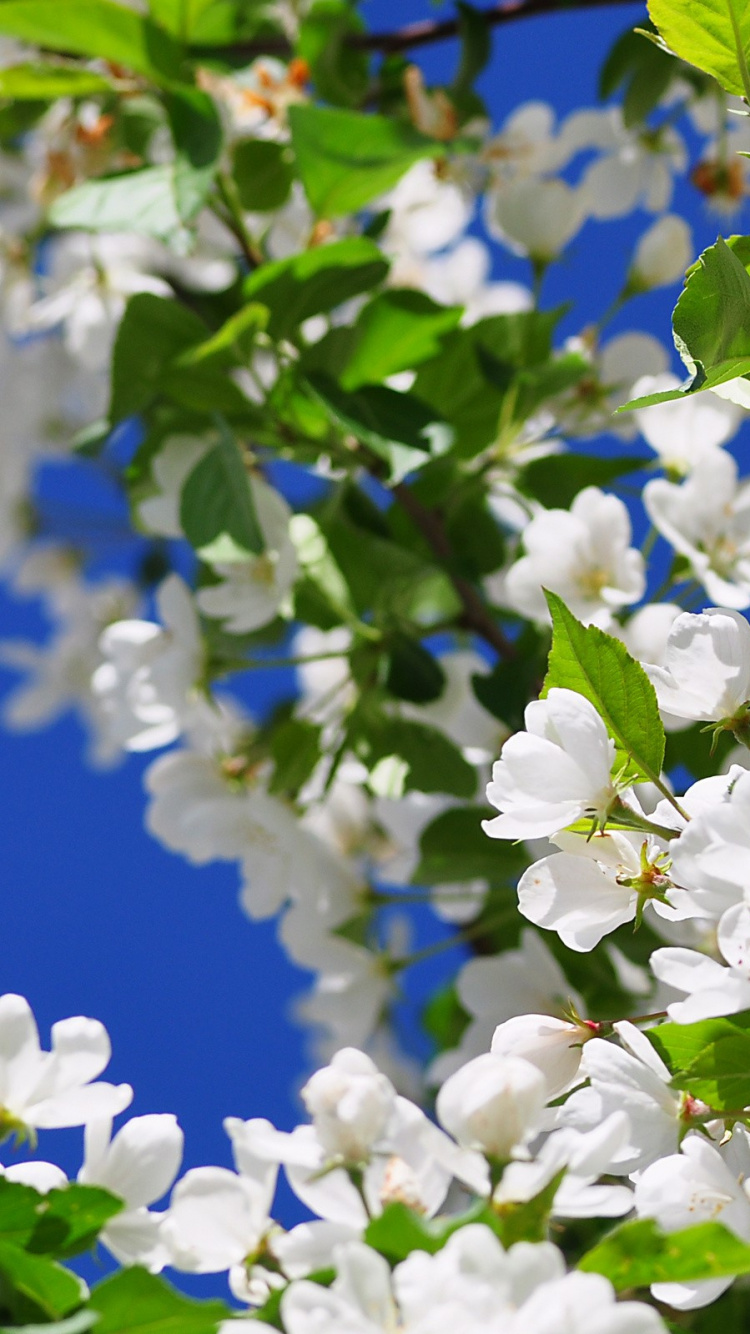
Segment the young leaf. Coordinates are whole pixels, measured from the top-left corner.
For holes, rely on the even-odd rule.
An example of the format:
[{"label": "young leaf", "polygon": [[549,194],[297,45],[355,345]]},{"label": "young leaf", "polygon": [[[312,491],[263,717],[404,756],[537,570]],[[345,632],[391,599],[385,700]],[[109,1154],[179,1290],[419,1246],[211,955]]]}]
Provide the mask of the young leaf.
[{"label": "young leaf", "polygon": [[750,77],[747,72],[750,61],[750,9],[744,0],[702,0],[698,5],[681,0],[649,0],[649,15],[669,50],[691,64],[713,76],[726,91],[741,96],[750,97]]},{"label": "young leaf", "polygon": [[717,1222],[704,1222],[677,1232],[663,1234],[651,1218],[623,1224],[582,1257],[578,1266],[583,1272],[604,1274],[618,1291],[649,1286],[653,1283],[676,1282],[691,1282],[750,1273],[750,1247]]},{"label": "young leaf", "polygon": [[179,1293],[162,1279],[136,1266],[119,1272],[95,1287],[90,1297],[90,1307],[101,1316],[95,1327],[97,1334],[216,1334],[217,1325],[231,1316],[233,1312],[221,1301],[194,1301]]},{"label": "young leaf", "polygon": [[61,194],[51,206],[48,214],[50,222],[57,228],[78,228],[90,231],[133,231],[167,241],[179,234],[182,226],[176,195],[176,165],[171,163],[87,181]]},{"label": "young leaf", "polygon": [[22,0],[4,0],[0,7],[0,32],[51,50],[106,60],[144,75],[157,84],[167,84],[182,77],[180,50],[167,33],[148,18],[110,0]]},{"label": "young leaf", "polygon": [[[187,538],[204,559],[248,559],[249,555],[262,553],[265,543],[257,514],[251,485],[238,445],[231,434],[225,429],[218,444],[200,460],[188,477],[182,489],[180,505],[180,522]],[[222,547],[212,552],[211,547],[217,548],[221,541]],[[230,538],[232,546],[225,541]]]},{"label": "young leaf", "polygon": [[384,116],[307,105],[290,107],[289,114],[293,147],[300,177],[313,210],[320,217],[330,218],[356,212],[374,198],[392,188],[411,165],[420,159],[441,154],[442,146],[427,138],[408,125]]},{"label": "young leaf", "polygon": [[49,1191],[39,1203],[37,1224],[27,1245],[28,1250],[37,1254],[53,1254],[58,1258],[65,1258],[81,1253],[92,1245],[108,1220],[123,1210],[123,1202],[103,1188],[70,1182],[66,1187]]},{"label": "young leaf", "polygon": [[658,709],[655,691],[641,665],[632,658],[621,641],[593,626],[584,627],[555,593],[545,592],[553,623],[553,636],[543,696],[553,687],[562,687],[576,691],[586,697],[598,711],[619,749],[643,778],[659,782],[665,749],[665,735]]}]

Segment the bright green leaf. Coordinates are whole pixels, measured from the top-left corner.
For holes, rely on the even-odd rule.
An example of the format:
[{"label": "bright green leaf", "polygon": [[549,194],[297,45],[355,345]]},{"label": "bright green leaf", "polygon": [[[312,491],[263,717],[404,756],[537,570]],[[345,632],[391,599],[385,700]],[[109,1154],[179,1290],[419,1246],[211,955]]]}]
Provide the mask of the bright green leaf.
[{"label": "bright green leaf", "polygon": [[750,1010],[741,1014],[705,1020],[691,1024],[666,1023],[647,1031],[647,1036],[670,1070],[674,1073],[687,1070],[693,1063],[710,1045],[718,1040],[739,1035],[750,1029]]},{"label": "bright green leaf", "polygon": [[0,69],[0,97],[20,101],[54,100],[60,97],[87,97],[111,91],[111,82],[98,73],[77,67],[50,63],[38,64],[25,63]]},{"label": "bright green leaf", "polygon": [[411,165],[422,158],[440,155],[442,147],[408,125],[387,117],[308,105],[290,107],[289,114],[293,147],[299,173],[312,208],[318,216],[328,218],[356,212],[377,196],[391,189]]},{"label": "bright green leaf", "polygon": [[419,291],[404,289],[390,289],[379,294],[363,308],[351,331],[351,350],[339,378],[343,389],[354,390],[365,384],[379,383],[394,373],[412,368],[436,355],[440,351],[442,337],[459,324],[462,308],[441,306]]},{"label": "bright green leaf", "polygon": [[55,51],[107,60],[142,74],[159,84],[180,80],[181,60],[179,49],[166,32],[149,19],[111,0],[31,0],[4,0],[0,5],[0,33]]},{"label": "bright green leaf", "polygon": [[103,1188],[71,1182],[66,1187],[49,1191],[40,1202],[38,1209],[39,1219],[26,1249],[37,1254],[53,1254],[58,1258],[65,1258],[78,1254],[92,1246],[98,1235],[109,1220],[122,1210],[124,1202]]},{"label": "bright green leaf", "polygon": [[750,1273],[750,1247],[717,1222],[704,1222],[678,1232],[663,1234],[652,1219],[642,1219],[621,1226],[583,1256],[578,1266],[583,1272],[604,1274],[618,1291],[649,1286],[653,1283],[676,1282],[691,1282]]},{"label": "bright green leaf", "polygon": [[352,34],[364,32],[365,26],[355,7],[347,0],[315,0],[302,17],[299,30],[297,52],[308,64],[316,90],[321,99],[338,106],[356,106],[361,104],[368,92],[369,76],[369,59],[366,51],[353,47],[347,40]]},{"label": "bright green leaf", "polygon": [[161,379],[172,362],[190,347],[205,343],[208,330],[198,316],[177,301],[147,293],[140,293],[131,298],[119,327],[113,356],[110,419],[113,423],[144,410],[159,391]]},{"label": "bright green leaf", "polygon": [[[46,1322],[42,1324],[23,1324],[23,1334],[84,1334],[94,1326],[99,1319],[98,1313],[90,1310],[82,1310],[62,1321]],[[3,1325],[0,1329],[0,1334],[17,1334],[18,1326],[8,1327]]]},{"label": "bright green leaf", "polygon": [[744,0],[666,0],[649,0],[649,14],[667,47],[682,59],[713,76],[726,91],[741,96],[750,96],[750,77],[747,72],[750,61],[750,9]]},{"label": "bright green leaf", "polygon": [[133,1267],[119,1272],[98,1285],[91,1294],[90,1305],[101,1317],[95,1328],[97,1334],[215,1334],[218,1324],[233,1314],[222,1301],[194,1301],[179,1293],[162,1279],[139,1268]]},{"label": "bright green leaf", "polygon": [[553,623],[553,637],[543,695],[556,686],[576,691],[590,701],[599,713],[620,750],[644,778],[659,781],[665,752],[665,736],[654,689],[642,666],[632,658],[621,641],[593,626],[582,626],[556,594],[547,592],[546,596]]},{"label": "bright green leaf", "polygon": [[430,452],[441,453],[451,444],[451,428],[435,419],[434,412],[413,395],[396,391],[382,385],[367,385],[347,395],[331,378],[314,372],[309,378],[309,383],[315,394],[328,409],[337,423],[387,463],[389,480],[395,483],[427,461]]}]

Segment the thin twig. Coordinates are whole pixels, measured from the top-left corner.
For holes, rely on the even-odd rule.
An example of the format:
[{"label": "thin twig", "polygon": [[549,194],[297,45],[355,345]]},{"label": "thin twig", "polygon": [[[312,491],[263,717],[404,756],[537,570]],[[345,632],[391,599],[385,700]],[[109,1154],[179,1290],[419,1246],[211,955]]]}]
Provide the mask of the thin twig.
[{"label": "thin twig", "polygon": [[[445,20],[425,20],[391,31],[348,34],[344,43],[351,48],[393,54],[455,38],[459,32],[459,21],[456,16]],[[518,19],[573,10],[636,4],[636,0],[562,0],[508,0],[480,12],[488,27],[495,27]],[[263,54],[285,56],[293,54],[293,46],[287,38],[279,36],[239,43],[221,48],[206,48],[206,54],[227,54],[252,58]]]},{"label": "thin twig", "polygon": [[463,606],[463,626],[478,633],[504,660],[512,660],[518,657],[518,651],[492,617],[481,596],[472,583],[451,568],[456,560],[441,517],[436,511],[425,508],[410,488],[402,482],[390,487],[391,492],[425,538],[433,551],[445,567]]}]

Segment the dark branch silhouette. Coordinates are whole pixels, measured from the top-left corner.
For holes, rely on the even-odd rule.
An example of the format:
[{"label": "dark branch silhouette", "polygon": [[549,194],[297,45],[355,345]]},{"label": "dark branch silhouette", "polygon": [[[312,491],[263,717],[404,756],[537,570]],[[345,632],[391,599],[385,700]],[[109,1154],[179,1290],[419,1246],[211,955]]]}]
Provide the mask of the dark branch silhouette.
[{"label": "dark branch silhouette", "polygon": [[[445,20],[426,20],[414,23],[397,30],[359,34],[353,33],[346,38],[346,44],[355,49],[376,51],[386,55],[398,53],[457,37],[459,30],[459,21],[456,16]],[[636,0],[508,0],[480,12],[489,28],[524,18],[576,10],[626,5],[645,11],[645,7]],[[292,54],[292,46],[285,37],[268,37],[217,49],[235,55],[250,58],[264,54],[286,56]],[[217,48],[206,48],[207,54],[211,51],[216,54]]]}]

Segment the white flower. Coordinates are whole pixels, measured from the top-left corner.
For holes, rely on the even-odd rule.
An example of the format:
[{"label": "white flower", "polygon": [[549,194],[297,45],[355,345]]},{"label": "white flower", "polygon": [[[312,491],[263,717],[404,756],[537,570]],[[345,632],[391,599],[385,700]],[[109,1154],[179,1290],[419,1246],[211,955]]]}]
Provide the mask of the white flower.
[{"label": "white flower", "polygon": [[417,285],[435,300],[447,305],[463,305],[466,309],[461,323],[466,327],[487,316],[498,314],[509,314],[530,309],[533,303],[533,296],[527,287],[512,281],[490,282],[491,257],[488,247],[475,237],[467,235],[453,250],[422,262]]},{"label": "white flower", "polygon": [[201,589],[197,595],[198,606],[205,615],[222,620],[226,632],[240,634],[255,630],[272,620],[295,580],[297,572],[296,552],[289,535],[290,508],[281,495],[260,478],[250,477],[249,481],[266,549],[259,555],[230,562],[217,561],[211,566],[221,578],[221,582]]},{"label": "white flower", "polygon": [[[750,1161],[744,1127],[736,1127],[726,1153],[729,1162],[724,1160],[720,1151],[701,1136],[692,1133],[683,1141],[680,1153],[667,1156],[652,1164],[639,1175],[635,1189],[635,1206],[639,1216],[654,1218],[664,1232],[678,1231],[705,1221],[718,1221],[743,1241],[750,1241],[750,1203],[743,1181]],[[732,1278],[694,1282],[654,1284],[652,1290],[656,1298],[680,1310],[690,1310],[709,1304],[731,1285]],[[743,1169],[737,1173],[730,1164],[739,1155]]]},{"label": "white flower", "polygon": [[685,219],[676,214],[664,214],[657,219],[639,239],[627,277],[628,286],[638,291],[645,291],[672,284],[682,279],[693,255],[692,231]]},{"label": "white flower", "polygon": [[125,1209],[109,1221],[99,1238],[121,1264],[140,1264],[157,1273],[169,1262],[170,1254],[160,1235],[161,1215],[150,1211],[147,1206],[159,1200],[170,1188],[180,1167],[183,1147],[183,1134],[174,1115],[148,1115],[130,1119],[112,1139],[112,1119],[100,1119],[87,1123],[85,1135],[85,1160],[77,1178],[81,1183],[103,1187],[125,1202]]},{"label": "white flower", "polygon": [[724,451],[717,451],[698,460],[690,476],[680,486],[659,477],[647,483],[643,493],[644,505],[653,524],[674,548],[688,559],[695,577],[718,605],[740,609],[750,605],[750,482],[738,483],[738,470],[734,459]]},{"label": "white flower", "polygon": [[385,1075],[381,1074],[368,1056],[354,1048],[345,1048],[336,1053],[328,1067],[318,1070],[301,1090],[301,1096],[312,1119],[322,1146],[332,1156],[339,1156],[350,1162],[358,1163],[368,1157],[372,1146],[383,1134],[395,1111],[396,1091]]},{"label": "white flower", "polygon": [[505,584],[509,605],[523,615],[545,622],[550,619],[542,589],[548,589],[562,597],[574,615],[586,623],[607,618],[609,611],[639,601],[645,590],[644,562],[640,553],[630,545],[632,533],[628,511],[621,499],[589,486],[577,495],[570,510],[545,510],[531,520],[522,536],[526,555],[512,565],[506,576]]},{"label": "white flower", "polygon": [[156,489],[156,493],[139,502],[135,508],[138,521],[147,532],[169,537],[179,537],[183,535],[180,519],[180,502],[182,487],[198,462],[210,448],[210,441],[196,436],[184,435],[172,435],[165,440],[151,464],[151,476]]},{"label": "white flower", "polygon": [[108,1064],[111,1053],[109,1038],[103,1025],[96,1020],[79,1017],[59,1021],[52,1026],[52,1047],[50,1052],[41,1051],[35,1020],[27,1001],[20,996],[9,993],[0,998],[0,1134],[27,1134],[31,1139],[35,1130],[81,1125],[98,1118],[116,1115],[128,1106],[134,1095],[128,1084],[114,1086],[96,1079]]},{"label": "white flower", "polygon": [[590,1087],[573,1092],[560,1112],[559,1123],[587,1131],[599,1125],[614,1112],[625,1111],[630,1123],[630,1139],[614,1154],[609,1171],[625,1175],[645,1167],[677,1149],[681,1124],[681,1096],[670,1088],[671,1075],[646,1036],[629,1023],[621,1022],[615,1025],[616,1032],[627,1049],[617,1046],[614,1042],[595,1038],[585,1045],[580,1072],[590,1080]]},{"label": "white flower", "polygon": [[615,409],[633,397],[633,386],[641,377],[667,371],[670,359],[663,345],[650,335],[636,332],[628,332],[617,336],[600,346],[593,342],[590,333],[566,341],[564,350],[577,353],[590,361],[590,370],[572,389],[558,398],[555,404],[555,418],[561,431],[584,438],[594,436],[605,430],[629,440],[635,438],[636,426],[633,413],[614,415]]},{"label": "white flower", "polygon": [[[640,433],[657,454],[664,467],[672,471],[687,474],[708,454],[709,460],[715,456],[715,451],[736,433],[743,414],[737,406],[706,392],[638,409],[634,413]],[[650,373],[638,379],[632,387],[631,396],[635,398],[679,388],[681,381],[670,372]]]},{"label": "white flower", "polygon": [[683,613],[678,604],[670,603],[650,603],[635,612],[620,630],[619,635],[632,656],[642,663],[663,666],[666,655],[670,632],[677,618]]},{"label": "white flower", "polygon": [[750,773],[736,765],[727,775],[720,775],[697,784],[681,800],[693,818],[673,845],[671,877],[674,883],[683,887],[693,915],[717,923],[727,910],[744,901],[750,867]]},{"label": "white flower", "polygon": [[558,256],[581,228],[587,216],[588,199],[584,192],[574,189],[562,180],[520,179],[486,195],[485,221],[488,232],[515,253],[542,263],[550,262]]},{"label": "white flower", "polygon": [[[625,127],[621,107],[612,107],[603,112],[581,112],[566,121],[568,137],[589,134],[604,151],[584,172],[581,188],[588,197],[588,206],[592,216],[602,220],[626,216],[640,203],[650,212],[659,213],[668,207],[673,189],[673,173],[684,172],[688,159],[684,142],[671,126],[662,127],[658,135]],[[599,123],[588,125],[597,116]]]},{"label": "white flower", "polygon": [[512,1161],[505,1166],[500,1183],[493,1192],[493,1204],[501,1206],[507,1203],[526,1203],[542,1192],[563,1169],[565,1174],[555,1193],[551,1211],[553,1216],[562,1218],[617,1217],[630,1212],[633,1207],[633,1192],[625,1186],[597,1182],[597,1178],[609,1171],[613,1158],[630,1137],[629,1120],[625,1112],[617,1111],[608,1116],[602,1123],[591,1130],[582,1133],[567,1127],[555,1130],[546,1138],[531,1160]]},{"label": "white flower", "polygon": [[518,885],[519,911],[536,925],[555,930],[569,948],[585,953],[595,947],[604,935],[636,917],[640,901],[646,901],[660,915],[675,917],[677,911],[660,899],[672,886],[664,867],[666,843],[634,832],[609,830],[594,832],[590,838],[577,835],[559,835],[553,839],[564,849],[536,862],[523,873]]},{"label": "white flower", "polygon": [[546,103],[535,101],[521,104],[506,119],[498,133],[488,138],[482,149],[482,162],[488,166],[492,180],[501,188],[519,178],[536,178],[558,169],[566,162],[567,154],[562,152],[556,133],[554,109]]},{"label": "white flower", "polygon": [[670,1018],[679,1023],[692,1023],[711,1017],[736,1013],[750,1007],[750,908],[743,902],[730,908],[722,915],[717,932],[717,946],[729,968],[697,951],[676,947],[659,948],[651,954],[650,965],[656,977],[669,987],[686,994],[686,1000],[672,1002],[667,1007]]},{"label": "white flower", "polygon": [[497,1159],[509,1158],[513,1149],[529,1141],[538,1130],[547,1095],[547,1083],[540,1070],[528,1061],[516,1057],[488,1054],[473,1059],[449,1077],[439,1091],[436,1103],[437,1115],[442,1125],[465,1147],[479,1150]]},{"label": "white flower", "polygon": [[157,595],[157,606],[163,625],[137,620],[118,621],[109,626],[101,636],[100,647],[105,660],[92,676],[92,687],[112,741],[127,750],[147,750],[168,744],[179,735],[193,702],[193,693],[202,668],[203,646],[190,592],[179,576],[171,574],[160,585]]},{"label": "white flower", "polygon": [[490,837],[515,839],[543,837],[565,828],[584,816],[601,817],[606,813],[616,795],[610,776],[616,750],[602,720],[590,702],[573,691],[553,687],[545,699],[531,702],[525,710],[526,731],[510,737],[493,769],[492,779],[487,788],[487,800],[503,814],[482,823]]},{"label": "white flower", "polygon": [[473,210],[473,201],[454,182],[439,178],[432,160],[424,160],[416,163],[402,176],[398,183],[382,200],[381,207],[390,211],[388,221],[381,243],[386,252],[396,257],[395,274],[391,272],[391,281],[402,281],[398,274],[400,261],[412,255],[424,256],[440,251],[459,238],[467,226]]},{"label": "white flower", "polygon": [[662,666],[646,664],[646,670],[656,690],[659,706],[673,716],[696,721],[717,721],[734,718],[750,700],[750,626],[745,618],[736,611],[713,607],[697,614],[683,613],[675,618],[668,638]]},{"label": "white flower", "polygon": [[463,1007],[472,1018],[462,1035],[458,1048],[441,1053],[430,1066],[431,1082],[439,1083],[466,1061],[487,1051],[497,1025],[516,1016],[537,1013],[560,1015],[566,1006],[573,1006],[579,1014],[584,1011],[584,1003],[571,986],[550,950],[536,931],[527,928],[522,931],[520,948],[495,955],[470,959],[461,969],[456,980],[457,993]]},{"label": "white flower", "polygon": [[594,1036],[595,1026],[588,1026],[540,1014],[523,1014],[507,1020],[496,1028],[490,1050],[495,1055],[520,1057],[536,1066],[545,1077],[548,1101],[567,1091],[577,1082],[584,1043]]}]

